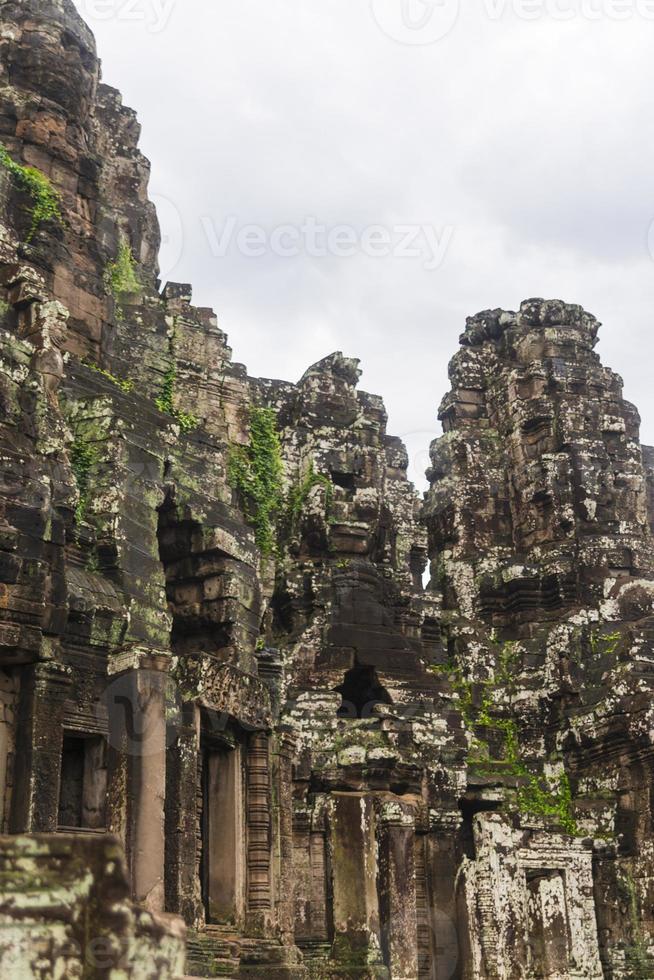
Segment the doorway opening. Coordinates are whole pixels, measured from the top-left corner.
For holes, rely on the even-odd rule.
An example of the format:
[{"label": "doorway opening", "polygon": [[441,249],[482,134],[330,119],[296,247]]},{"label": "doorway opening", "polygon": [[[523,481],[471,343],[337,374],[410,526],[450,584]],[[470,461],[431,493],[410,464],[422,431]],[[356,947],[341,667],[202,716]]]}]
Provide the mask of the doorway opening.
[{"label": "doorway opening", "polygon": [[106,743],[103,736],[81,735],[74,733],[64,733],[62,748],[58,820],[58,828],[63,829],[77,829],[104,830],[106,826],[106,804],[107,782]]}]

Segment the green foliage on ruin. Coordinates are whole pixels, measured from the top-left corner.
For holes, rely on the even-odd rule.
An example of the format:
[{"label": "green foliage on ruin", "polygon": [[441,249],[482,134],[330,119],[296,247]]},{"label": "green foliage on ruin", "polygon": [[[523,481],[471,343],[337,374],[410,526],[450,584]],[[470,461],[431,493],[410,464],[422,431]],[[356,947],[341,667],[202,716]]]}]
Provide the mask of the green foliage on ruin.
[{"label": "green foliage on ruin", "polygon": [[96,365],[88,361],[84,361],[85,365],[95,372],[101,375],[108,380],[121,389],[123,392],[128,393],[134,389],[135,383],[132,379],[124,379],[116,376],[107,370],[103,369]]},{"label": "green foliage on ruin", "polygon": [[61,223],[62,219],[61,206],[61,197],[46,175],[34,167],[20,165],[13,160],[5,147],[0,144],[0,164],[10,175],[17,186],[31,197],[32,203],[30,210],[31,223],[26,242],[30,242],[41,224],[50,221]]},{"label": "green foliage on ruin", "polygon": [[613,656],[617,651],[622,639],[622,634],[618,631],[608,634],[603,634],[598,630],[592,630],[590,637],[590,644],[592,655],[601,654],[599,655]]},{"label": "green foliage on ruin", "polygon": [[[523,759],[520,749],[518,726],[514,717],[497,717],[496,695],[499,691],[510,693],[514,689],[518,663],[518,648],[516,643],[495,644],[499,647],[495,671],[490,679],[476,684],[463,676],[460,666],[448,664],[431,671],[450,675],[453,690],[457,694],[459,707],[467,727],[474,733],[467,762],[474,764],[480,774],[497,775],[500,767],[505,775],[512,777],[517,781],[516,804],[519,811],[528,816],[553,820],[568,834],[575,836],[580,832],[574,816],[572,795],[569,777],[565,771],[552,780],[543,774],[534,774]],[[489,745],[476,729],[491,729],[502,733],[504,745],[503,759],[491,762]]]},{"label": "green foliage on ruin", "polygon": [[118,305],[124,295],[138,292],[141,288],[141,283],[139,279],[132,249],[125,237],[121,236],[118,247],[117,259],[107,265],[105,272],[105,286],[114,298]]},{"label": "green foliage on ruin", "polygon": [[90,500],[91,484],[91,475],[92,471],[99,461],[99,454],[97,446],[84,436],[76,434],[69,453],[71,465],[79,493],[79,497],[75,514],[77,522],[81,523],[85,518]]},{"label": "green foliage on ruin", "polygon": [[177,385],[178,370],[177,368],[175,343],[176,335],[173,329],[169,344],[170,363],[165,373],[161,393],[154,401],[159,411],[172,417],[183,433],[187,433],[197,428],[200,423],[200,419],[192,413],[186,413],[177,408],[175,404],[175,396]]},{"label": "green foliage on ruin", "polygon": [[505,759],[509,766],[511,774],[519,780],[517,803],[520,811],[530,816],[552,819],[568,834],[575,836],[579,834],[579,829],[573,814],[572,795],[569,777],[565,772],[561,773],[555,783],[542,775],[532,773],[521,758],[517,726],[515,719],[502,719],[494,724],[504,732],[505,744]]},{"label": "green foliage on ruin", "polygon": [[325,514],[328,515],[333,498],[333,484],[327,475],[317,473],[312,460],[306,474],[299,484],[289,490],[286,505],[286,529],[292,534],[297,528],[304,508],[311,492],[314,487],[319,486],[325,490]]},{"label": "green foliage on ruin", "polygon": [[277,523],[283,508],[283,468],[281,446],[277,425],[275,411],[270,408],[253,407],[250,412],[250,438],[247,446],[232,446],[228,458],[228,479],[230,484],[239,494],[242,500],[247,521],[254,528],[256,542],[263,556],[269,556],[277,551]]}]

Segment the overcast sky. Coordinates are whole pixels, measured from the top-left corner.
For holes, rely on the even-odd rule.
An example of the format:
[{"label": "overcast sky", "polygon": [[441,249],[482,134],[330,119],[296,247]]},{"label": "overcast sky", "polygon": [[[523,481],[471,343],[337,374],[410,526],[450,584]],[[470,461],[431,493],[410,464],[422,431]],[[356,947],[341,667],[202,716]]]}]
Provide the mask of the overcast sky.
[{"label": "overcast sky", "polygon": [[162,256],[162,276],[194,284],[194,302],[214,308],[238,359],[254,374],[297,381],[308,365],[337,348],[362,359],[362,388],[383,395],[390,415],[389,430],[410,443],[413,479],[421,480],[430,438],[439,433],[436,410],[447,387],[447,362],[455,351],[467,315],[498,306],[515,310],[523,298],[541,296],[581,303],[604,323],[598,352],[625,380],[625,395],[641,408],[644,441],[654,444],[654,382],[651,365],[654,288],[654,230],[653,0],[460,0],[389,0],[77,0],[78,7],[95,32],[106,82],[120,89],[143,123],[142,148],[153,164],[151,188],[166,240]]}]

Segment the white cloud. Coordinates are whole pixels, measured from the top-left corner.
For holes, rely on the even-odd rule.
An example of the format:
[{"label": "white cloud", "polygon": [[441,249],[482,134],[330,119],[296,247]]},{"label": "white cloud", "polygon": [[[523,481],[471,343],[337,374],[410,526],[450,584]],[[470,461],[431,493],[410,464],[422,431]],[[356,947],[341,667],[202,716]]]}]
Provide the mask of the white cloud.
[{"label": "white cloud", "polygon": [[[489,307],[515,308],[522,298],[538,295],[580,302],[604,322],[599,350],[604,361],[624,376],[627,396],[642,409],[644,439],[654,444],[654,393],[650,380],[651,314],[654,297],[654,261],[648,252],[648,231],[654,215],[654,136],[651,124],[654,22],[633,9],[624,23],[610,18],[600,0],[548,2],[535,20],[524,19],[517,3],[463,2],[449,34],[432,44],[398,43],[381,29],[367,0],[176,0],[162,29],[152,30],[153,17],[125,18],[125,0],[114,0],[113,17],[89,17],[92,0],[78,0],[96,33],[106,81],[120,89],[143,123],[143,149],[153,162],[152,190],[166,199],[161,213],[170,261],[180,256],[170,278],[193,282],[195,301],[215,308],[238,358],[255,374],[298,380],[308,364],[337,348],[362,359],[364,387],[384,395],[395,435],[418,434],[422,443],[438,431],[436,409],[447,387],[446,367],[468,315]],[[205,231],[207,219],[220,228],[230,215],[270,231],[280,225],[300,226],[308,215],[329,226],[425,224],[455,229],[441,266],[429,272],[421,260],[356,253],[352,258],[266,255],[254,259],[231,249],[223,258],[212,253]],[[404,11],[410,32],[429,20],[432,0],[374,0],[388,26]],[[146,15],[151,0],[129,0]],[[563,9],[574,11],[567,21],[552,15]],[[597,20],[583,15],[582,10],[601,11]]]}]

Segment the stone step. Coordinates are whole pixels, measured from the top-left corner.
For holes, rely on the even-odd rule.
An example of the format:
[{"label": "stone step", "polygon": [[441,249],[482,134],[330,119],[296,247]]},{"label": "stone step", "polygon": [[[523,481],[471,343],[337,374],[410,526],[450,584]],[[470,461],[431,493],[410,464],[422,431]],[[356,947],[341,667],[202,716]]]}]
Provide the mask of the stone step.
[{"label": "stone step", "polygon": [[239,975],[239,980],[305,980],[307,973],[302,957],[297,948],[285,946],[274,940],[252,939],[243,939],[241,946],[241,957]]},{"label": "stone step", "polygon": [[205,959],[199,960],[189,957],[187,961],[186,969],[192,972],[186,975],[196,978],[223,978],[223,980],[235,980],[239,975],[239,961],[216,960],[210,961]]},{"label": "stone step", "polygon": [[318,980],[328,974],[329,967],[332,948],[331,944],[314,941],[300,944],[300,948],[304,958],[304,963],[308,974],[309,980]]},{"label": "stone step", "polygon": [[211,977],[234,978],[238,975],[240,950],[238,941],[228,931],[212,927],[201,933],[189,933],[187,940],[187,974],[196,977]]}]

